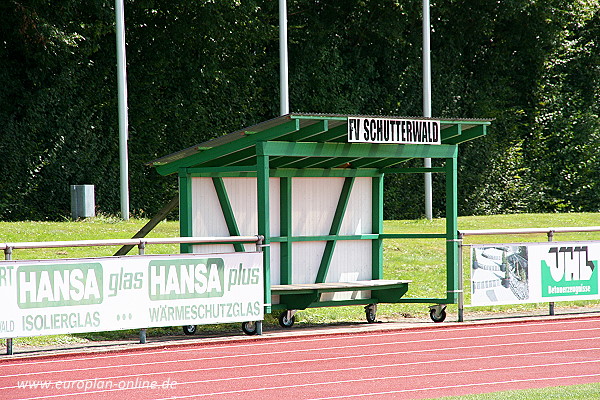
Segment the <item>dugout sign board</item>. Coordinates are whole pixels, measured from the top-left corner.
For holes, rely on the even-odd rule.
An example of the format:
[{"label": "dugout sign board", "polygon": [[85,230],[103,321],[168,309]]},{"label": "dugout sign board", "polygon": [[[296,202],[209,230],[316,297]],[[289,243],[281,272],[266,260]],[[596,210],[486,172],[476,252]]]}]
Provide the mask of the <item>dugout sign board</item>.
[{"label": "dugout sign board", "polygon": [[0,303],[3,307],[0,323],[0,339],[66,333],[75,333],[170,326],[257,321],[264,319],[263,257],[261,252],[245,252],[243,253],[199,255],[193,254],[114,257],[60,260],[0,261]]},{"label": "dugout sign board", "polygon": [[526,303],[585,300],[600,300],[598,265],[600,258],[600,243],[586,242],[562,242],[554,243],[507,244],[471,246],[471,306],[477,306]]},{"label": "dugout sign board", "polygon": [[440,127],[440,120],[418,119],[400,119],[386,118],[364,117],[348,117],[348,143],[355,143],[424,144],[430,144],[437,145],[441,144]]}]

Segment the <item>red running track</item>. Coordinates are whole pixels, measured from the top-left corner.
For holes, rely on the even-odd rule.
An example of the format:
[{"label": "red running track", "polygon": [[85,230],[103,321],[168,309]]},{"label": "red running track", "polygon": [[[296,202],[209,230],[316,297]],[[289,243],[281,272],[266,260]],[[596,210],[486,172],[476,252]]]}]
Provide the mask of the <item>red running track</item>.
[{"label": "red running track", "polygon": [[0,399],[228,399],[323,399],[419,399],[518,389],[600,382],[600,317],[591,317],[473,325],[439,324],[430,328],[394,330],[356,334],[333,334],[309,337],[255,338],[237,341],[106,353],[61,355],[39,358],[0,360]]}]

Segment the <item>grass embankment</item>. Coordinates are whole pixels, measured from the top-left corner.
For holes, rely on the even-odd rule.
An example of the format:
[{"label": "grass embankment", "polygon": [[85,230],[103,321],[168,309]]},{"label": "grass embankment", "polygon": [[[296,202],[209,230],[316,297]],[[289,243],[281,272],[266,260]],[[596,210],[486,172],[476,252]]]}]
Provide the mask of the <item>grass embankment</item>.
[{"label": "grass embankment", "polygon": [[439,398],[438,400],[567,400],[588,400],[600,398],[600,383],[592,384],[554,387],[539,389],[534,389],[507,391],[474,395],[456,396]]},{"label": "grass embankment", "polygon": [[[413,280],[407,297],[420,298],[445,298],[445,239],[392,239],[384,241],[384,278]],[[131,238],[147,221],[138,219],[123,221],[117,218],[98,217],[76,222],[0,222],[0,242],[112,239]],[[570,214],[525,214],[459,218],[459,230],[545,227],[600,226],[600,213],[574,213]],[[14,250],[13,259],[45,259],[111,256],[119,247],[82,247],[27,250]],[[318,324],[364,320],[364,312],[360,306],[311,309],[297,313],[297,324]],[[93,340],[132,339],[138,334],[134,331],[109,332],[16,339],[14,345],[40,345]],[[389,233],[441,233],[445,231],[445,219],[385,221],[385,231]],[[408,317],[428,317],[428,304],[383,304],[378,307],[378,318],[382,320],[398,320]],[[546,234],[536,235],[488,236],[470,236],[465,238],[465,244],[519,242],[547,242]],[[467,313],[533,311],[547,309],[547,303],[504,306],[468,308]],[[179,237],[179,227],[177,221],[163,221],[147,237]],[[555,234],[555,240],[600,240],[600,232],[594,233]],[[146,254],[178,253],[178,245],[152,245],[146,247]],[[180,334],[180,328],[149,328],[148,335],[155,336],[170,334]],[[204,331],[221,331],[240,330],[237,325],[201,326]],[[466,304],[469,304],[468,253],[465,257],[465,280]],[[558,303],[557,307],[587,306],[588,302]],[[448,310],[450,320],[457,311],[456,305],[449,305]],[[267,315],[266,324],[276,324],[276,318]],[[129,254],[135,254],[136,248]]]}]

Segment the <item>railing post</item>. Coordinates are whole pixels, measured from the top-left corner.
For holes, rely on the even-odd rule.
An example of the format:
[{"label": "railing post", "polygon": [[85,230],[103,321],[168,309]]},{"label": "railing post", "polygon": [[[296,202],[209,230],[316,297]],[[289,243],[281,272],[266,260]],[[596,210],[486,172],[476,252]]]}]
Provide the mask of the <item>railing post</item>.
[{"label": "railing post", "polygon": [[[142,344],[146,344],[146,340],[147,334],[146,328],[141,328],[139,332],[139,343]],[[138,246],[139,255],[144,255],[145,253],[145,246],[146,242],[141,240]]]},{"label": "railing post", "polygon": [[144,241],[140,241],[140,244],[139,242],[138,247],[139,255],[145,255],[145,248],[146,242]]},{"label": "railing post", "polygon": [[[555,314],[555,304],[554,302],[550,302],[548,303],[549,307],[549,314],[550,316],[554,316]],[[553,231],[552,229],[547,232],[548,242],[552,242],[554,238],[554,229]]]},{"label": "railing post", "polygon": [[[263,243],[264,239],[264,235],[257,235],[256,247],[256,251],[260,251],[262,254],[264,251],[265,246]],[[263,321],[256,321],[256,334],[258,335],[262,335],[263,331]]]},{"label": "railing post", "polygon": [[261,235],[257,235],[256,247],[256,251],[258,252],[262,252],[263,250],[263,236]]},{"label": "railing post", "polygon": [[[6,341],[6,354],[9,355],[13,355],[13,339],[11,338],[7,338]],[[12,253],[13,249],[12,247],[8,247],[4,249],[5,256],[5,260],[11,260],[12,258]]]}]

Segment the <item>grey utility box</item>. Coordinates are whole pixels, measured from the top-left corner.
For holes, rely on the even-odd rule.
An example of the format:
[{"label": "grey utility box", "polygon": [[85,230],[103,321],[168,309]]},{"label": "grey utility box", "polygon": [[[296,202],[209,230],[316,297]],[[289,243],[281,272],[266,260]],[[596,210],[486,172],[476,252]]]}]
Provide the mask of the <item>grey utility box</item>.
[{"label": "grey utility box", "polygon": [[71,185],[71,213],[74,220],[80,218],[95,217],[95,194],[94,185]]}]

